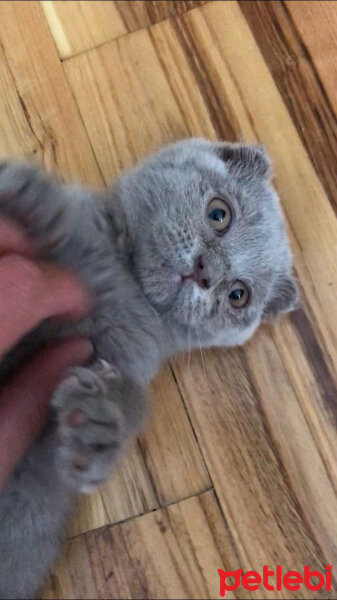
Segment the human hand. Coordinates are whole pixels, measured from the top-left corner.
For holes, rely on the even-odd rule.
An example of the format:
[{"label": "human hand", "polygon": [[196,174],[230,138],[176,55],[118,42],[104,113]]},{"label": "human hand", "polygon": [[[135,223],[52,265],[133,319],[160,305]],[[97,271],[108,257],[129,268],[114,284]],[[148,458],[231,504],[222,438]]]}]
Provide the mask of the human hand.
[{"label": "human hand", "polygon": [[[74,276],[53,265],[45,263],[36,259],[33,245],[18,227],[6,219],[1,219],[0,224],[0,357],[21,338],[46,318],[55,317],[82,317],[89,309],[89,299],[86,292]],[[50,397],[63,372],[69,367],[85,363],[93,350],[88,340],[76,338],[57,342],[42,350],[34,356],[10,378],[0,391],[0,491],[18,461],[42,428],[45,422]]]}]

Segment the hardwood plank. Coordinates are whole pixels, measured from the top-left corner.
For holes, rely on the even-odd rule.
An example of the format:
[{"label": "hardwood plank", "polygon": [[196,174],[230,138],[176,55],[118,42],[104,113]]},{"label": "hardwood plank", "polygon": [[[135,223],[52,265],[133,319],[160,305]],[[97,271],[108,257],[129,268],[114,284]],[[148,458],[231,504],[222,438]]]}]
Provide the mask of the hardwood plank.
[{"label": "hardwood plank", "polygon": [[174,15],[179,15],[206,2],[200,0],[181,1],[175,2],[158,0],[154,1],[125,1],[85,0],[61,2],[54,0],[41,0],[42,6],[61,58],[65,59],[114,39],[118,38],[129,32],[144,28]]},{"label": "hardwood plank", "polygon": [[119,492],[117,495],[114,478],[103,487],[101,493],[110,524],[173,502],[204,491],[211,486],[199,449],[196,443],[175,382],[172,376],[169,366],[165,366],[151,386],[150,392],[152,401],[149,422],[144,433],[134,447],[133,453],[125,459],[127,466],[122,465],[118,476]]},{"label": "hardwood plank", "polygon": [[294,388],[300,406],[335,491],[337,493],[337,465],[336,461],[337,451],[336,422],[337,423],[335,375],[331,371],[325,361],[324,357],[315,337],[314,326],[311,322],[310,317],[302,310],[296,312],[287,319],[283,319],[282,326],[277,326],[273,328],[272,334],[286,370]]},{"label": "hardwood plank", "polygon": [[[336,498],[324,472],[324,468],[313,444],[295,397],[275,348],[265,332],[261,330],[245,350],[218,351],[214,350],[205,353],[204,358],[207,377],[203,375],[201,358],[196,353],[192,356],[190,376],[176,363],[175,369],[225,517],[238,550],[241,568],[261,571],[263,564],[273,565],[282,564],[283,568],[300,570],[302,564],[313,564],[319,570],[325,559],[320,547],[321,541],[327,556],[336,556],[335,535],[328,528],[336,525],[335,510]],[[329,518],[322,524],[321,516],[328,504]],[[310,598],[310,592],[302,589],[300,597]],[[315,511],[319,521],[316,525],[311,519]],[[325,538],[317,543],[312,533]],[[267,599],[275,596],[270,592],[264,592]],[[293,483],[297,477],[301,483],[296,487]],[[318,494],[316,486],[324,483]]]},{"label": "hardwood plank", "polygon": [[283,568],[300,569],[302,564],[315,564],[318,570],[326,556],[336,557],[336,496],[324,470],[324,466],[312,440],[311,435],[274,345],[267,334],[262,330],[244,350],[219,351],[213,350],[203,354],[207,378],[202,375],[202,359],[196,353],[192,356],[190,376],[176,363],[175,368],[190,415],[224,514],[238,549],[242,568],[261,571],[263,564],[282,564]]},{"label": "hardwood plank", "polygon": [[50,30],[52,34],[60,56],[63,59],[124,35],[128,30],[122,18],[115,2],[85,0],[81,1],[68,0],[67,2],[62,2],[47,0],[41,2]]},{"label": "hardwood plank", "polygon": [[[53,573],[48,584],[41,597],[46,598],[151,598],[219,598],[219,580],[217,569],[221,568],[234,570],[240,567],[233,542],[223,519],[213,492],[208,492],[110,528],[105,528],[81,536],[67,543],[64,557]],[[248,598],[253,596],[241,588],[240,595],[235,595],[231,592],[226,593],[226,598]]]},{"label": "hardwood plank", "polygon": [[[106,181],[117,175],[121,169],[131,166],[137,159],[154,150],[165,142],[189,135],[189,131],[180,112],[147,31],[142,30],[67,61],[64,68],[80,110],[102,171]],[[88,96],[88,85],[90,92]]]},{"label": "hardwood plank", "polygon": [[60,64],[54,45],[39,4],[34,2],[5,2],[0,2],[0,31],[1,51],[0,108],[2,117],[0,127],[0,150],[2,154],[10,154],[33,157],[50,170],[56,171],[67,179],[78,179],[89,184],[98,185],[102,180],[79,114]]},{"label": "hardwood plank", "polygon": [[151,386],[150,393],[152,402],[149,421],[145,432],[131,447],[123,458],[117,470],[92,498],[85,498],[71,525],[68,535],[73,536],[109,523],[115,523],[199,493],[209,488],[211,484],[187,417],[175,382],[172,376],[169,366],[165,366]]},{"label": "hardwood plank", "polygon": [[110,478],[96,491],[90,495],[81,497],[77,508],[67,528],[66,537],[71,538],[88,531],[94,530],[108,524],[122,521],[128,518],[148,512],[159,507],[159,502],[151,480],[151,475],[145,463],[139,444],[136,440],[126,451]]},{"label": "hardwood plank", "polygon": [[14,156],[18,154],[31,157],[39,153],[39,144],[36,138],[32,133],[16,88],[15,82],[12,76],[2,48],[0,46],[0,115],[2,116],[0,124],[0,156],[10,155]]},{"label": "hardwood plank", "polygon": [[285,4],[294,22],[304,44],[314,64],[323,86],[337,117],[337,114],[337,16],[337,7],[335,2],[329,0],[322,3],[317,1],[309,2],[301,2],[297,0],[293,2],[287,0]]},{"label": "hardwood plank", "polygon": [[[301,389],[296,396],[283,363],[285,351],[280,350],[263,329],[259,336],[245,346],[245,354],[257,396],[276,452],[285,471],[288,485],[298,501],[304,522],[309,526],[325,556],[337,557],[337,520],[336,516],[337,506],[336,490],[327,474],[324,459],[336,451],[335,421],[327,416],[328,427],[320,432],[323,438],[330,433],[333,442],[328,447],[328,453],[318,452],[321,444],[314,439],[312,432],[315,428],[315,417],[323,412],[322,405],[319,411],[305,389],[305,396]],[[306,411],[304,412],[298,398],[300,394],[306,399]],[[279,326],[273,329],[274,337],[277,341],[277,330],[284,332],[285,328]],[[337,482],[336,461],[332,465],[335,485]],[[290,360],[289,345],[287,345],[288,363]],[[294,338],[288,332],[288,342]]]},{"label": "hardwood plank", "polygon": [[173,2],[165,0],[137,0],[134,2],[129,2],[126,0],[117,0],[116,4],[130,32],[143,28],[162,21],[171,17],[178,16],[194,8],[206,3],[205,0],[180,0],[177,2]]},{"label": "hardwood plank", "polygon": [[[332,110],[331,92],[327,98],[318,75],[320,64],[313,65],[313,59],[308,52],[310,41],[314,44],[318,34],[318,45],[325,34],[325,29],[321,27],[317,33],[314,19],[309,22],[314,29],[310,38],[305,36],[306,48],[295,28],[284,2],[258,2],[241,2],[239,5],[259,46],[264,58],[310,158],[324,186],[335,212],[337,213],[336,188],[337,135],[336,113]],[[310,13],[315,5],[320,18],[324,17],[329,2],[294,2],[287,4],[289,12],[306,11]],[[330,83],[331,62],[337,63],[337,51],[327,33],[330,40],[327,54],[325,54],[325,42],[322,41],[321,50],[326,57],[327,79]],[[331,84],[335,91],[334,97],[337,97],[337,84]],[[336,13],[336,9],[328,8],[329,15]],[[331,71],[331,81],[334,81],[333,71]],[[299,21],[296,25],[300,30]],[[296,10],[295,5],[301,7]]]}]

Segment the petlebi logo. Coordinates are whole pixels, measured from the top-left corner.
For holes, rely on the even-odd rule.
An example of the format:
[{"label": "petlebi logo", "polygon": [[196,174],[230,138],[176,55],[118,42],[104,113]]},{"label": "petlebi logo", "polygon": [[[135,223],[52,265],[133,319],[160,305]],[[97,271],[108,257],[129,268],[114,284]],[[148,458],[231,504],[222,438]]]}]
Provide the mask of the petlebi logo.
[{"label": "petlebi logo", "polygon": [[[304,566],[303,573],[293,570],[284,572],[279,564],[274,570],[267,566],[263,566],[262,575],[256,571],[248,571],[244,573],[242,568],[235,571],[225,571],[218,568],[218,572],[220,579],[220,596],[225,597],[226,591],[236,591],[240,585],[248,591],[254,591],[258,590],[262,587],[268,591],[280,591],[284,588],[290,591],[295,591],[304,586],[310,591],[331,590],[331,575],[332,565],[328,564],[324,565],[325,573],[315,570],[311,570],[308,565]],[[230,580],[234,579],[234,583]]]}]

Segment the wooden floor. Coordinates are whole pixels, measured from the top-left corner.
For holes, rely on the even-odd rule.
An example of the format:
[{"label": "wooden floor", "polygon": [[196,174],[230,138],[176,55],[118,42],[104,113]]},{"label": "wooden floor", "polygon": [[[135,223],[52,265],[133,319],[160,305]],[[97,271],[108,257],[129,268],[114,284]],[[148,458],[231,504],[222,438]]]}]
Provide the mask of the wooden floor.
[{"label": "wooden floor", "polygon": [[[186,355],[165,366],[152,386],[153,410],[147,433],[133,445],[112,479],[96,494],[85,498],[69,530],[63,556],[43,591],[43,598],[219,598],[219,570],[262,570],[262,565],[302,571],[305,564],[324,573],[323,563],[334,564],[332,574],[336,582],[337,560],[337,217],[337,2],[72,2],[0,2],[0,154],[33,157],[69,180],[77,179],[96,186],[106,185],[121,170],[165,142],[192,135],[217,139],[259,141],[266,145],[275,165],[275,182],[285,210],[304,307],[273,326],[265,327],[242,349],[195,352],[189,361]],[[336,598],[337,585],[333,591],[254,591],[226,592],[226,598]]]}]

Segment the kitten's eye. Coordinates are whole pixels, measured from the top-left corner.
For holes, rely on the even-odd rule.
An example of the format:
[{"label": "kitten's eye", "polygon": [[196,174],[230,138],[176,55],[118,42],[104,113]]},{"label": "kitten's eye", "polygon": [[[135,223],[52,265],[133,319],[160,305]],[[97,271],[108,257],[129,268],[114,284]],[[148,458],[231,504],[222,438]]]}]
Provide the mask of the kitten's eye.
[{"label": "kitten's eye", "polygon": [[219,233],[222,233],[230,227],[232,220],[232,212],[229,206],[225,201],[220,198],[215,198],[210,201],[207,210],[207,216],[209,221],[212,228]]},{"label": "kitten's eye", "polygon": [[249,301],[250,295],[248,287],[241,281],[238,280],[233,282],[229,295],[229,300],[231,305],[235,308],[241,308],[247,305],[248,301]]}]

